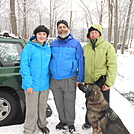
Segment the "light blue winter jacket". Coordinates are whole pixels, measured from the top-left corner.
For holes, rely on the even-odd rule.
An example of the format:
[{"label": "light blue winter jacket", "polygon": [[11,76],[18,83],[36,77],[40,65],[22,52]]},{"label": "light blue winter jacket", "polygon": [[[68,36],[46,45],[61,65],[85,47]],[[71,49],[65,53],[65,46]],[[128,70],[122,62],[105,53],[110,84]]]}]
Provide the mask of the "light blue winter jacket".
[{"label": "light blue winter jacket", "polygon": [[73,38],[74,37],[70,34],[68,38],[63,40],[62,40],[58,38],[56,40],[51,43],[51,47],[52,57],[50,63],[50,68],[53,80],[54,79],[60,80],[63,79],[70,78],[76,76],[76,75],[78,71],[78,82],[83,82],[84,74],[84,67],[83,50],[79,41]]},{"label": "light blue winter jacket", "polygon": [[40,43],[35,43],[34,44],[33,39],[35,39],[35,36],[32,36],[28,42],[28,43],[24,48],[20,56],[21,60],[20,65],[20,73],[22,77],[22,87],[25,91],[28,88],[33,88],[33,91],[41,91],[49,89],[49,83],[50,77],[49,68],[49,64],[51,56],[51,50],[49,46],[45,43],[43,47]]}]

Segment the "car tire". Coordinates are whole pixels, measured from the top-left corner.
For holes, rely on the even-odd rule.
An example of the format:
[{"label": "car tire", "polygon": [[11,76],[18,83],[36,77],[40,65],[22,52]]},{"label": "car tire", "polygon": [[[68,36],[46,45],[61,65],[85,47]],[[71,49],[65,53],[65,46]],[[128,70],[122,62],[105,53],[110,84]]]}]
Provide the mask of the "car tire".
[{"label": "car tire", "polygon": [[6,92],[0,91],[0,126],[7,125],[13,120],[17,113],[17,102],[13,95],[10,95],[12,94]]}]

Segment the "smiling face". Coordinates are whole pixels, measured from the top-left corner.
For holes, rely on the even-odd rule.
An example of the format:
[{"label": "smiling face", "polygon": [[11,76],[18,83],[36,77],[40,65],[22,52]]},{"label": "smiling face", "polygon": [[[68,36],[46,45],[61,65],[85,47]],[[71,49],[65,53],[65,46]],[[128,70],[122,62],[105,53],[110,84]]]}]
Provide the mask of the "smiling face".
[{"label": "smiling face", "polygon": [[68,28],[65,24],[62,23],[58,25],[58,32],[59,36],[63,38],[67,37],[69,33],[69,29]]},{"label": "smiling face", "polygon": [[41,44],[42,45],[43,45],[47,38],[47,33],[45,32],[38,32],[36,35],[37,42]]}]

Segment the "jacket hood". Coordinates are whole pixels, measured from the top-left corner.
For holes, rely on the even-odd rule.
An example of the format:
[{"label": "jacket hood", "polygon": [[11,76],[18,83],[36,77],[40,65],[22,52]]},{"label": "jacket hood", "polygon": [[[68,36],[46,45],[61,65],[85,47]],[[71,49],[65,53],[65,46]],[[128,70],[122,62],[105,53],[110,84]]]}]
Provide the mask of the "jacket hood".
[{"label": "jacket hood", "polygon": [[92,27],[98,30],[101,34],[102,36],[102,26],[98,24],[93,24],[89,29]]},{"label": "jacket hood", "polygon": [[42,46],[39,42],[38,44],[35,36],[31,36],[29,40],[28,39],[28,44],[36,45],[37,46],[42,47],[46,46],[46,42],[44,42],[44,46]]},{"label": "jacket hood", "polygon": [[102,26],[98,24],[94,24],[92,25],[91,26],[88,30],[87,37],[88,38],[90,43],[91,43],[91,40],[89,34],[92,28],[95,29],[100,32],[100,35],[97,39],[96,43],[95,43],[97,47],[103,40],[104,42],[104,39],[102,31]]}]

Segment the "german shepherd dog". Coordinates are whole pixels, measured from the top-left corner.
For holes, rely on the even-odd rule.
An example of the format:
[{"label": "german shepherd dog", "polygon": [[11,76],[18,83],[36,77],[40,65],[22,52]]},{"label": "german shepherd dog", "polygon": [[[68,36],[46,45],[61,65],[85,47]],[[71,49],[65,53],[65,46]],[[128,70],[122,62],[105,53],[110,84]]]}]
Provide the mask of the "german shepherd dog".
[{"label": "german shepherd dog", "polygon": [[118,116],[109,106],[107,102],[104,98],[103,94],[98,86],[94,84],[90,85],[85,85],[79,84],[79,89],[83,91],[86,95],[87,103],[88,115],[88,119],[93,129],[93,134],[130,134],[119,117]]}]

